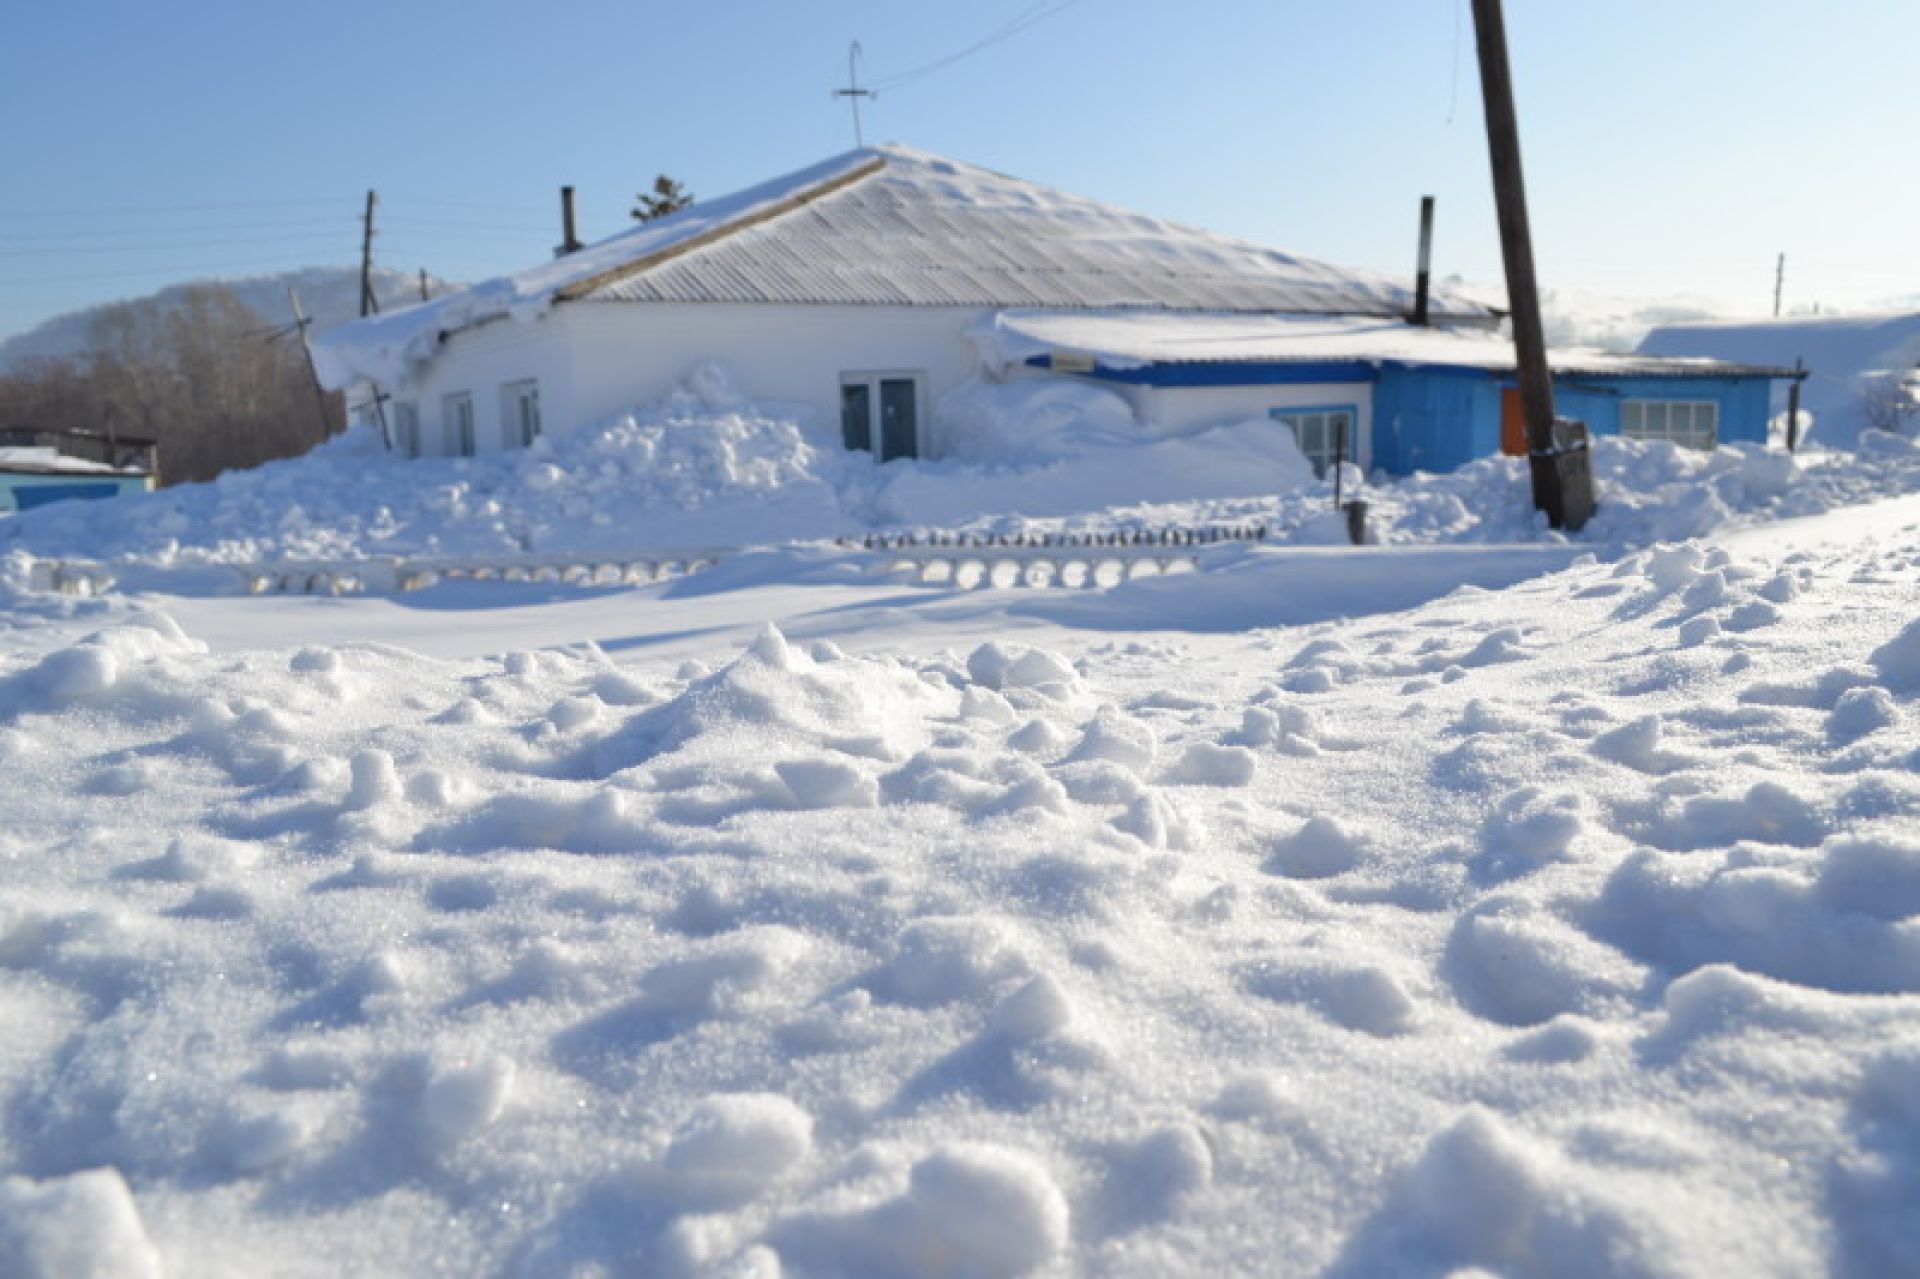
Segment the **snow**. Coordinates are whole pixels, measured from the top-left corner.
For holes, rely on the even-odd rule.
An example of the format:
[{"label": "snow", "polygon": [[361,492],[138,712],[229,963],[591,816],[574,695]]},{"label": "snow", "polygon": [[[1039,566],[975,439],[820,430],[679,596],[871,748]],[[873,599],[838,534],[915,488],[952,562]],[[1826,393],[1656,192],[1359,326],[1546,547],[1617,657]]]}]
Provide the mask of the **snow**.
[{"label": "snow", "polygon": [[390,387],[404,386],[416,368],[432,358],[444,335],[498,320],[532,322],[544,316],[562,290],[760,214],[872,165],[878,152],[856,150],[737,193],[701,201],[675,214],[635,226],[569,254],[512,275],[492,279],[423,303],[380,313],[326,334],[313,344],[316,372],[324,385],[338,390],[362,379]]},{"label": "snow", "polygon": [[96,474],[117,475],[138,475],[144,472],[120,469],[106,464],[61,454],[57,449],[49,447],[0,447],[0,472]]},{"label": "snow", "polygon": [[1876,379],[1890,373],[1907,374],[1920,364],[1920,313],[1796,317],[1746,322],[1721,321],[1672,324],[1654,328],[1638,347],[1646,355],[1708,357],[1738,361],[1755,361],[1789,367],[1801,360],[1810,374],[1803,385],[1802,410],[1813,418],[1807,441],[1824,448],[1855,449],[1870,426],[1864,400]]},{"label": "snow", "polygon": [[[25,583],[33,556],[111,562],[124,588],[194,594],[238,590],[240,578],[222,570],[292,560],[713,551],[862,536],[876,529],[937,529],[1016,538],[1040,535],[1109,536],[1170,529],[1261,527],[1272,545],[1345,545],[1346,521],[1332,509],[1331,478],[1315,481],[1288,434],[1263,421],[1236,423],[1162,439],[1086,390],[1047,381],[974,389],[953,412],[973,424],[974,460],[897,461],[882,465],[842,449],[835,429],[782,406],[742,398],[719,369],[706,368],[673,395],[591,430],[476,459],[395,459],[364,431],[353,431],[299,459],[80,507],[59,504],[0,520],[0,567]],[[1900,436],[1869,430],[1856,451],[1792,455],[1744,445],[1696,452],[1668,444],[1601,438],[1593,450],[1602,508],[1575,542],[1613,548],[1685,541],[1731,526],[1826,511],[1910,490],[1920,481],[1920,445]],[[1350,467],[1344,489],[1368,500],[1368,540],[1387,546],[1537,543],[1547,538],[1519,460],[1492,456],[1449,473],[1365,482]],[[736,590],[753,571],[788,578],[796,563],[747,559],[709,581]],[[1005,421],[1025,408],[1059,429],[1039,432],[1023,445]],[[1764,623],[1757,608],[1734,624]]]},{"label": "snow", "polygon": [[[1402,363],[1461,368],[1511,370],[1515,360],[1512,341],[1487,330],[1428,327],[1381,317],[1218,314],[1181,312],[1009,310],[983,316],[967,332],[985,368],[997,374],[1055,352],[1091,359],[1101,368],[1122,371],[1158,364],[1256,362],[1311,362]],[[1556,371],[1566,374],[1696,371],[1709,375],[1721,367],[1716,360],[1654,359],[1590,350],[1554,350],[1550,359]]]},{"label": "snow", "polygon": [[[1603,514],[1576,540],[1540,528],[1512,460],[1367,486],[1376,544],[1320,545],[1324,485],[1114,507],[1112,486],[1067,481],[1116,425],[1072,398],[1036,456],[880,467],[839,454],[810,424],[707,381],[598,432],[500,459],[400,464],[346,439],[310,458],[187,489],[11,518],[0,529],[0,890],[0,1275],[406,1274],[851,1276],[1232,1273],[1905,1274],[1920,1266],[1920,622],[1920,449],[1891,435],[1810,457],[1600,441]],[[1269,541],[1206,551],[1195,571],[1081,591],[926,588],[836,547],[770,547],[682,581],[629,589],[465,582],[387,598],[252,598],[206,584],[214,570],[267,555],[630,546],[685,526],[734,545],[871,529],[903,486],[996,532],[1108,532],[1214,520],[1264,522]],[[84,600],[31,592],[34,555],[108,558],[137,589]],[[1018,509],[1051,481],[1060,514]]]}]

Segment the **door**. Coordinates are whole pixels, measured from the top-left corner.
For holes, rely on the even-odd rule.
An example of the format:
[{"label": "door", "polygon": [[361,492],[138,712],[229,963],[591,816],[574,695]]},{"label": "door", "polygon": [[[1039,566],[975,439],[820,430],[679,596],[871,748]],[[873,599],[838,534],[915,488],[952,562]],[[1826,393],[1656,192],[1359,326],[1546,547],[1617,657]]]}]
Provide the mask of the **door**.
[{"label": "door", "polygon": [[1520,392],[1517,388],[1504,388],[1501,393],[1501,451],[1506,455],[1524,456],[1529,452],[1528,447],[1524,407]]},{"label": "door", "polygon": [[880,381],[880,460],[884,462],[903,457],[913,458],[917,453],[917,389],[915,381],[909,378],[887,378]]},{"label": "door", "polygon": [[842,384],[842,418],[843,442],[848,450],[870,451],[872,446],[871,431],[872,398],[870,384],[865,382]]},{"label": "door", "polygon": [[843,442],[848,449],[873,452],[881,462],[918,456],[918,410],[921,382],[916,374],[844,374],[841,385]]}]

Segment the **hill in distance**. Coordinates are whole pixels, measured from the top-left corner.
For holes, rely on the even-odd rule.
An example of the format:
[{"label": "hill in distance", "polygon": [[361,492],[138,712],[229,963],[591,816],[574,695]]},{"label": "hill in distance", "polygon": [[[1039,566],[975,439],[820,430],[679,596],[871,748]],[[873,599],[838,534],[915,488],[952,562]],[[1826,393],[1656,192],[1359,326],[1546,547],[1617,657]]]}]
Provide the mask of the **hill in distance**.
[{"label": "hill in distance", "polygon": [[[291,321],[287,292],[289,286],[297,290],[304,308],[315,319],[314,334],[325,332],[359,315],[359,268],[317,267],[264,275],[192,281],[169,286],[129,302],[156,301],[163,309],[178,305],[187,290],[208,285],[228,286],[269,325]],[[0,376],[11,372],[33,358],[67,358],[85,350],[94,318],[112,303],[61,314],[26,332],[0,342]],[[392,309],[420,301],[418,274],[379,268],[374,273],[374,289],[383,309]],[[435,297],[461,286],[428,276],[428,290]]]}]

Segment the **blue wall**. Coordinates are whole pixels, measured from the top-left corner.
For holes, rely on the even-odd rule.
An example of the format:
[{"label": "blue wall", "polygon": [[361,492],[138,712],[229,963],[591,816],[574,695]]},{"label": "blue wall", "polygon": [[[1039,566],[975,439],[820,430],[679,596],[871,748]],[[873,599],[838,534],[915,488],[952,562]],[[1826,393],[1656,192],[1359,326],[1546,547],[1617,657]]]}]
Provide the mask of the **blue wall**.
[{"label": "blue wall", "polygon": [[[1184,387],[1373,382],[1372,464],[1390,474],[1449,470],[1500,451],[1502,391],[1517,385],[1513,376],[1479,368],[1347,361],[1313,363],[1170,363],[1123,370],[1096,369],[1090,376],[1100,380],[1174,388]],[[1719,442],[1766,443],[1774,380],[1765,376],[1567,376],[1555,379],[1556,412],[1583,421],[1594,435],[1618,435],[1621,402],[1627,399],[1713,401],[1719,405]],[[1040,355],[1028,361],[1037,367],[1051,367],[1050,356]]]},{"label": "blue wall", "polygon": [[[1390,474],[1447,470],[1499,452],[1502,391],[1517,384],[1510,376],[1441,368],[1390,366],[1382,369],[1375,390],[1373,422],[1375,464]],[[1719,441],[1765,444],[1771,403],[1771,380],[1763,377],[1567,377],[1555,379],[1556,412],[1583,421],[1594,435],[1617,435],[1620,430],[1620,403],[1627,399],[1714,401],[1719,405]]]},{"label": "blue wall", "polygon": [[145,476],[132,477],[103,474],[29,474],[0,472],[0,513],[30,509],[56,501],[111,498],[125,492],[145,491],[150,486]]}]

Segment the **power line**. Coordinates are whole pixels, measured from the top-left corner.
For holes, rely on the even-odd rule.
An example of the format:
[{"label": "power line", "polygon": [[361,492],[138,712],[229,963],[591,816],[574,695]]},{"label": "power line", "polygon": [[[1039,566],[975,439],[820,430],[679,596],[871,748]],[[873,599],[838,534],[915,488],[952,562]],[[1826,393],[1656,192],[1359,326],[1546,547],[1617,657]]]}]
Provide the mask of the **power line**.
[{"label": "power line", "polygon": [[211,232],[267,230],[339,226],[353,216],[343,211],[337,215],[323,218],[217,223],[164,227],[141,226],[104,227],[59,231],[0,231],[0,242],[10,242],[70,240],[83,241],[132,235],[150,236],[201,235]]},{"label": "power line", "polygon": [[285,261],[263,262],[257,260],[240,264],[208,266],[165,266],[71,276],[39,277],[0,279],[0,287],[19,287],[47,284],[59,284],[171,274],[203,276],[221,272],[238,273],[266,273],[310,267],[318,269],[350,269],[315,262],[310,258],[302,257]]},{"label": "power line", "polygon": [[1036,24],[1075,6],[1081,0],[1037,0],[1013,18],[972,44],[953,53],[910,70],[874,81],[869,87],[870,92],[892,91],[923,78],[1007,40]]},{"label": "power line", "polygon": [[124,206],[112,208],[70,209],[27,211],[0,211],[0,218],[34,218],[57,217],[143,215],[159,213],[216,211],[262,208],[313,206],[340,203],[337,196],[293,200],[238,202],[159,206]]},{"label": "power line", "polygon": [[0,249],[0,258],[15,257],[64,257],[76,255],[107,254],[130,252],[165,252],[174,250],[258,243],[304,243],[317,245],[337,239],[317,230],[288,235],[249,237],[223,237],[218,239],[164,243],[104,245],[52,248],[43,247],[27,249]]},{"label": "power line", "polygon": [[384,219],[388,222],[422,226],[521,232],[536,235],[550,234],[552,229],[549,225],[537,227],[528,225],[444,219],[409,215],[392,215]]}]

